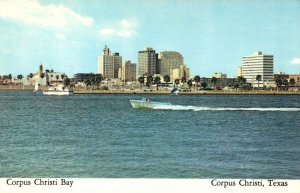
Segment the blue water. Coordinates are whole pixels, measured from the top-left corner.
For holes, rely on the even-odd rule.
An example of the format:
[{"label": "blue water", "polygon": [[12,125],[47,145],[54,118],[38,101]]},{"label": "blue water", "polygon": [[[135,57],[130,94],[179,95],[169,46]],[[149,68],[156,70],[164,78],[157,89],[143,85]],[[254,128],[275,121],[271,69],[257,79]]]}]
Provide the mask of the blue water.
[{"label": "blue water", "polygon": [[[62,97],[37,95],[29,91],[0,91],[0,177],[91,177],[104,178],[115,177],[146,178],[265,178],[300,179],[300,96],[256,95],[182,95],[176,96],[162,95],[77,95]],[[129,99],[139,99],[144,96],[151,97],[154,101],[170,102],[175,106],[165,109],[133,109],[129,103]]]}]

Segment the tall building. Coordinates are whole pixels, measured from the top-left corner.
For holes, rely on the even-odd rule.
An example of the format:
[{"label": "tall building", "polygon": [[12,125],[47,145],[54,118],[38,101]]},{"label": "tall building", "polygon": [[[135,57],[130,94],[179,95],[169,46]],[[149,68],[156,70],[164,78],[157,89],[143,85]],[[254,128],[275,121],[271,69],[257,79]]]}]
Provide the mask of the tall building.
[{"label": "tall building", "polygon": [[242,66],[239,66],[237,69],[237,77],[239,77],[243,76],[242,73]]},{"label": "tall building", "polygon": [[131,61],[129,60],[122,64],[122,66],[119,70],[119,78],[124,81],[135,81],[136,79],[136,65],[135,63],[131,63]]},{"label": "tall building", "polygon": [[159,73],[163,75],[171,75],[173,69],[179,69],[181,64],[182,65],[184,64],[182,55],[178,52],[172,51],[163,51],[165,52],[160,52],[158,56],[159,63],[159,67],[160,71]]},{"label": "tall building", "polygon": [[122,63],[122,57],[118,54],[120,53],[114,53],[112,54],[107,46],[105,46],[105,47],[102,52],[102,53],[98,58],[98,73],[103,75],[104,77],[109,79],[112,78],[118,78],[118,69],[121,67]]},{"label": "tall building", "polygon": [[157,55],[153,49],[151,48],[146,48],[143,50],[138,52],[138,76],[142,76],[147,74],[148,75],[152,75],[157,73]]},{"label": "tall building", "polygon": [[259,51],[250,56],[244,56],[242,59],[242,74],[248,83],[252,83],[253,86],[257,87],[258,83],[256,79],[257,75],[261,75],[260,87],[261,86],[262,86],[267,82],[272,82],[273,80],[273,55],[265,55],[261,52]]}]

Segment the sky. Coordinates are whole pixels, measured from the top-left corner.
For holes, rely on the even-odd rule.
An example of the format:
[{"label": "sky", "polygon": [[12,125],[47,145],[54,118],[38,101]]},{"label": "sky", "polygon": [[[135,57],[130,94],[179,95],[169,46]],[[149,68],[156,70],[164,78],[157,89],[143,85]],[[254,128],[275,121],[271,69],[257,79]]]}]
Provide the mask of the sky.
[{"label": "sky", "polygon": [[261,51],[266,54],[274,55],[274,72],[296,73],[300,75],[300,0],[287,0],[283,1],[275,0],[174,0],[86,0],[0,0],[0,75],[11,74],[15,76],[19,74],[37,73],[39,63],[43,63],[44,69],[53,69],[59,72],[64,72],[71,76],[76,73],[97,73],[98,69],[97,59],[106,44],[112,52],[119,52],[124,61],[129,59],[136,64],[138,51],[150,46],[158,52],[169,51],[178,51],[183,55],[185,64],[189,67],[192,76],[197,75],[207,77],[216,72],[226,73],[230,77],[236,76],[237,67],[241,65],[241,58],[252,54],[256,51]]}]

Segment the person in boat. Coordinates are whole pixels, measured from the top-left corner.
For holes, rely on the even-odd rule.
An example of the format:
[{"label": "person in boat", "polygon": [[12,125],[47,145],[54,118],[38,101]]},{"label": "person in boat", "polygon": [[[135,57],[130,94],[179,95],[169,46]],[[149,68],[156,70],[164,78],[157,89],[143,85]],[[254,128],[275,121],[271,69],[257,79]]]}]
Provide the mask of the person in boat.
[{"label": "person in boat", "polygon": [[143,97],[142,100],[143,101],[147,102],[151,102],[152,101],[148,98]]}]

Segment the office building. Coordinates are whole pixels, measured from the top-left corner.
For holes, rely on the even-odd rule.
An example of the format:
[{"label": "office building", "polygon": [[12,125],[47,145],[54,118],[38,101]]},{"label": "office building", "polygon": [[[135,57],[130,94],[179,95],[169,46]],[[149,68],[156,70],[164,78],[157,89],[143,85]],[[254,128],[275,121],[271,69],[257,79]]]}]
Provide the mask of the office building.
[{"label": "office building", "polygon": [[154,50],[151,48],[146,48],[143,50],[138,52],[138,76],[151,75],[156,74],[157,72],[157,57],[158,57]]},{"label": "office building", "polygon": [[109,48],[106,45],[105,47],[102,52],[102,53],[98,58],[98,73],[103,75],[104,77],[108,79],[117,78],[118,76],[118,71],[122,64],[122,57],[118,54],[120,53],[111,53]]},{"label": "office building", "polygon": [[256,79],[257,75],[261,75],[260,87],[262,87],[265,83],[269,82],[273,82],[273,55],[265,55],[261,52],[259,51],[250,56],[244,56],[242,59],[242,74],[248,83],[251,83],[254,87],[258,87],[258,82]]}]

